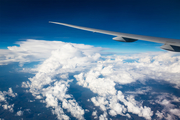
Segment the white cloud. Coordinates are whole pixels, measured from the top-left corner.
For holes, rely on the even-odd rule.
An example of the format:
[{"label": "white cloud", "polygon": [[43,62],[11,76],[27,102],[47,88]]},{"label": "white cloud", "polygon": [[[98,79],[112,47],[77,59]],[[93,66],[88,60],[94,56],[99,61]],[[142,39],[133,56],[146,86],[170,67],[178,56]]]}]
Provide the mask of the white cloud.
[{"label": "white cloud", "polygon": [[180,109],[178,108],[177,107],[177,106],[173,104],[173,102],[177,102],[180,103],[180,98],[177,97],[171,94],[167,94],[166,92],[166,94],[160,93],[162,95],[159,95],[155,101],[157,103],[163,106],[163,109],[161,111],[157,111],[156,114],[158,118],[159,116],[159,119],[163,119],[164,118],[168,120],[172,120],[175,119],[175,115],[176,116],[180,118],[180,116],[179,112],[180,114]]},{"label": "white cloud", "polygon": [[19,110],[16,114],[18,116],[22,116],[23,115],[23,111]]},{"label": "white cloud", "polygon": [[0,102],[5,101],[6,101],[5,95],[3,94],[4,93],[0,91]]},{"label": "white cloud", "polygon": [[163,113],[160,113],[158,110],[155,114],[156,114],[159,119],[165,118],[164,117]]},{"label": "white cloud", "polygon": [[14,104],[11,105],[5,104],[1,106],[5,109],[3,110],[9,110],[11,112],[15,111],[13,110]]},{"label": "white cloud", "polygon": [[[28,62],[39,61],[43,61],[51,56],[51,52],[60,48],[65,45],[67,45],[68,44],[60,41],[49,41],[39,40],[27,39],[26,41],[22,41],[15,43],[19,45],[20,46],[14,46],[8,47],[8,49],[7,50],[3,49],[0,49],[0,65],[6,65],[12,62],[19,62],[21,66],[25,63]],[[75,45],[78,48],[82,50],[83,50],[84,54],[94,53],[92,52],[96,51],[99,51],[103,49],[101,48],[95,47],[88,45],[78,44],[74,44],[70,43],[71,45]],[[62,57],[64,57],[68,54],[64,54],[64,56]],[[69,50],[71,49],[66,48]]]},{"label": "white cloud", "polygon": [[42,99],[42,96],[38,95],[37,94],[36,99]]},{"label": "white cloud", "polygon": [[170,112],[175,115],[179,117],[180,119],[180,109],[170,109]]},{"label": "white cloud", "polygon": [[97,119],[97,111],[93,111],[92,114],[93,117],[94,115],[94,119]]},{"label": "white cloud", "polygon": [[108,120],[107,115],[107,113],[105,111],[103,115],[102,113],[99,117],[99,120]]},{"label": "white cloud", "polygon": [[[88,69],[86,68],[90,65],[100,57],[100,53],[95,53],[92,46],[80,45],[67,43],[66,45],[64,42],[64,45],[60,47],[56,51],[52,51],[52,55],[40,65],[37,67],[38,73],[32,78],[28,79],[32,82],[30,83],[22,83],[22,87],[30,87],[30,91],[36,98],[40,98],[45,97],[45,101],[47,105],[47,107],[52,107],[53,109],[52,110],[54,114],[57,114],[59,119],[68,119],[68,116],[64,113],[63,109],[67,109],[67,111],[71,113],[71,115],[79,119],[84,119],[83,114],[84,116],[84,111],[78,104],[75,99],[73,99],[72,95],[66,94],[69,84],[74,80],[68,80],[68,73],[79,71],[83,69]],[[58,76],[58,78],[54,79],[55,76]],[[63,103],[59,103],[60,100]],[[66,99],[68,98],[69,100]]]},{"label": "white cloud", "polygon": [[106,109],[105,105],[109,104],[108,103],[107,99],[106,101],[104,97],[94,97],[92,98],[91,99],[91,100],[94,104],[96,106],[100,106],[100,108],[102,111],[106,111]]},{"label": "white cloud", "polygon": [[[112,79],[101,78],[97,78],[101,75],[102,66],[96,65],[99,67],[90,70],[89,72],[85,74],[81,73],[79,75],[75,75],[75,77],[77,80],[79,85],[81,85],[88,88],[95,93],[96,93],[100,96],[91,98],[91,100],[94,104],[95,106],[99,106],[101,110],[106,112],[106,110],[110,108],[110,115],[114,116],[118,114],[125,116],[126,116],[126,109],[127,111],[132,113],[137,114],[141,117],[145,117],[147,119],[151,119],[151,117],[153,114],[153,113],[149,107],[144,106],[144,107],[140,105],[139,107],[138,105],[139,103],[133,99],[135,98],[131,97],[133,96],[127,97],[127,101],[124,97],[125,97],[122,93],[121,91],[117,91],[115,88],[115,84]],[[119,104],[119,101],[124,103],[124,105]],[[129,117],[129,113],[127,116]],[[106,106],[108,107],[105,107]]]},{"label": "white cloud", "polygon": [[2,91],[4,92],[0,91],[0,102],[8,102],[6,101],[7,97],[7,96],[16,97],[17,95],[17,93],[14,93],[11,87],[10,89],[9,87],[8,91]]},{"label": "white cloud", "polygon": [[[96,65],[98,66],[91,69],[91,70],[86,73],[83,73],[83,72],[78,75],[76,75],[74,76],[78,82],[78,84],[88,88],[95,93],[96,93],[100,96],[91,98],[91,100],[94,104],[95,106],[99,106],[101,110],[106,112],[106,110],[110,108],[110,110],[109,114],[113,116],[119,114],[121,115],[130,117],[129,114],[125,114],[127,111],[132,113],[137,114],[141,117],[145,117],[147,119],[151,119],[151,117],[153,114],[153,113],[150,108],[145,106],[139,105],[139,103],[131,96],[126,99],[125,98],[121,91],[117,91],[115,88],[115,82],[117,82],[116,78],[114,79],[110,76],[112,78],[109,78],[109,74],[114,74],[112,71],[112,67],[108,67],[108,69],[105,64],[103,68],[102,62],[101,62]],[[125,104],[123,105],[119,104],[119,102],[123,102]],[[101,74],[103,77],[104,78],[99,77]],[[127,78],[126,81],[128,81]],[[108,73],[108,77],[107,75]]]},{"label": "white cloud", "polygon": [[73,100],[66,100],[64,99],[62,103],[62,107],[65,109],[66,109],[70,112],[71,112],[72,115],[77,118],[82,120],[83,118],[84,120],[83,114],[84,116],[84,111],[73,98]]},{"label": "white cloud", "polygon": [[17,93],[13,93],[13,92],[12,88],[9,88],[8,92],[4,91],[3,92],[4,95],[7,95],[12,97],[16,97],[17,95]]},{"label": "white cloud", "polygon": [[21,87],[24,88],[29,88],[30,84],[28,81],[26,82],[22,82],[22,83]]},{"label": "white cloud", "polygon": [[10,105],[7,100],[8,99],[10,99],[10,97],[16,97],[17,95],[17,93],[14,93],[12,89],[13,88],[9,88],[9,90],[7,91],[2,91],[4,92],[0,91],[0,102],[1,102],[0,106],[2,106],[4,110],[9,110],[10,112],[14,112],[13,107],[14,109],[14,104],[12,104]]},{"label": "white cloud", "polygon": [[[101,56],[100,51],[104,49],[87,45],[79,44],[66,43],[58,41],[27,40],[19,43],[20,47],[13,46],[8,48],[8,50],[4,50],[4,54],[0,54],[0,64],[7,64],[11,62],[18,62],[22,64],[26,62],[39,61],[43,61],[36,69],[37,72],[33,78],[29,78],[30,82],[22,83],[22,87],[30,87],[30,92],[34,95],[36,99],[45,98],[45,102],[47,106],[52,108],[52,112],[57,115],[59,119],[69,119],[69,117],[65,114],[64,109],[71,113],[72,116],[78,119],[84,119],[84,115],[85,113],[83,109],[71,94],[67,94],[70,85],[73,81],[69,75],[74,75],[75,80],[77,80],[77,84],[89,89],[98,95],[90,98],[94,105],[99,107],[103,112],[99,117],[99,119],[107,119],[108,115],[114,116],[119,115],[126,116],[129,118],[131,117],[128,113],[138,114],[137,115],[146,119],[151,119],[151,116],[153,116],[153,112],[150,107],[144,105],[140,102],[136,101],[133,94],[143,94],[143,92],[148,92],[149,89],[142,91],[142,89],[137,90],[133,93],[131,90],[131,95],[128,96],[120,91],[116,90],[115,87],[116,84],[129,84],[138,81],[144,82],[150,79],[160,80],[164,80],[174,84],[176,88],[180,87],[180,80],[179,82],[180,74],[180,57],[178,54],[169,52],[147,53],[132,55],[127,56],[127,55],[122,56],[118,55],[106,56]],[[176,115],[177,111],[172,107],[171,114],[167,115],[170,118],[172,114]],[[162,116],[159,111],[155,113],[160,119]],[[167,101],[163,101],[162,104],[170,105]],[[1,98],[3,101],[3,96]]]}]

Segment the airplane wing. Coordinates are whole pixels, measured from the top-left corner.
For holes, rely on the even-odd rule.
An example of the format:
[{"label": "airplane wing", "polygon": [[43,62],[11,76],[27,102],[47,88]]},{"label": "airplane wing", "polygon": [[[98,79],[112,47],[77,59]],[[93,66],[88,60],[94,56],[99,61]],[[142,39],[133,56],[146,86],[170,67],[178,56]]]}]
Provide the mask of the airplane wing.
[{"label": "airplane wing", "polygon": [[56,22],[49,21],[49,23],[52,23],[66,26],[78,29],[94,32],[99,33],[115,36],[113,39],[114,40],[124,42],[133,42],[139,40],[149,41],[154,42],[161,43],[165,44],[160,47],[161,48],[165,50],[177,52],[180,52],[180,39],[173,39],[165,38],[155,37],[147,36],[132,34],[116,32],[103,30],[91,28],[79,26],[68,24],[64,23]]}]

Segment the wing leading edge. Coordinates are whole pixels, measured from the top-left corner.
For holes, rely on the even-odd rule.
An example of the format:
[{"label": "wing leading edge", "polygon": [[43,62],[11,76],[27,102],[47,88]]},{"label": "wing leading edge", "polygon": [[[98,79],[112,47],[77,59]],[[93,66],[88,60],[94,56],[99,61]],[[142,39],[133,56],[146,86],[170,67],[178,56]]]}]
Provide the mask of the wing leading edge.
[{"label": "wing leading edge", "polygon": [[180,52],[180,39],[173,39],[165,38],[155,37],[147,36],[132,34],[116,32],[103,30],[91,28],[79,26],[64,23],[56,22],[48,21],[50,22],[48,23],[52,23],[66,26],[78,29],[94,32],[110,35],[115,36],[113,39],[114,40],[124,42],[133,42],[139,40],[150,41],[152,42],[163,43],[164,45],[160,47],[163,49],[176,52]]}]

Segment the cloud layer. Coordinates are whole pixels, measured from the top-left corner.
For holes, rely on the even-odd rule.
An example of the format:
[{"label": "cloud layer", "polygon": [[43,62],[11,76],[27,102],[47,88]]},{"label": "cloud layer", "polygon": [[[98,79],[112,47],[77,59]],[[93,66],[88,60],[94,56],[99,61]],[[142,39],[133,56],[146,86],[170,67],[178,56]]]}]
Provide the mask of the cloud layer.
[{"label": "cloud layer", "polygon": [[[73,84],[77,85],[90,90],[90,91],[95,94],[86,101],[93,104],[95,110],[92,113],[93,118],[106,119],[110,117],[115,117],[119,115],[131,119],[132,115],[133,114],[146,119],[151,119],[154,115],[158,118],[173,119],[174,116],[180,118],[179,114],[180,108],[179,108],[170,104],[175,100],[175,95],[172,100],[166,100],[167,97],[162,98],[161,95],[151,102],[164,106],[164,110],[153,111],[149,105],[145,105],[142,101],[138,101],[135,97],[139,94],[145,94],[153,89],[149,88],[145,90],[139,89],[135,91],[128,91],[125,93],[115,87],[118,85],[125,85],[132,84],[138,81],[144,84],[147,81],[151,79],[158,81],[166,81],[173,84],[174,88],[179,89],[180,85],[180,58],[179,54],[168,52],[145,53],[133,55],[121,55],[102,56],[101,53],[102,48],[97,48],[89,45],[66,43],[57,41],[26,40],[28,41],[20,42],[20,47],[9,47],[6,51],[7,55],[3,53],[0,56],[1,59],[0,64],[7,64],[11,62],[20,62],[22,66],[25,62],[42,61],[35,70],[37,71],[34,77],[30,78],[28,82],[23,82],[21,87],[29,88],[29,92],[31,92],[36,99],[41,99],[45,103],[47,107],[51,108],[52,112],[57,115],[58,119],[69,119],[73,117],[77,119],[85,119],[86,109],[90,109],[80,105],[78,101],[73,94],[69,93],[69,90]],[[176,102],[180,103],[180,99],[176,97]],[[170,106],[168,110],[166,104]]]}]

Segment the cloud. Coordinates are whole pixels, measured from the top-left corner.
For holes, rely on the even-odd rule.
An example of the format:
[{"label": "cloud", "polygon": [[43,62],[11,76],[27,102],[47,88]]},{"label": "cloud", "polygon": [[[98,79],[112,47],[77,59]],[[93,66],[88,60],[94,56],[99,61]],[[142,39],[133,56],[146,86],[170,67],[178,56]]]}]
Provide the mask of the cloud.
[{"label": "cloud", "polygon": [[[45,102],[47,107],[50,107],[53,113],[57,115],[58,119],[68,119],[72,116],[78,119],[84,119],[85,110],[78,102],[72,94],[68,93],[68,91],[73,82],[77,82],[78,85],[88,89],[97,95],[91,97],[89,102],[92,102],[101,112],[93,112],[92,115],[101,119],[107,119],[109,115],[114,117],[119,115],[131,118],[131,114],[135,114],[146,119],[150,119],[156,114],[160,118],[173,118],[172,114],[177,115],[178,110],[174,108],[171,104],[164,100],[161,105],[170,105],[170,109],[166,115],[161,111],[153,112],[149,105],[143,105],[143,101],[137,101],[134,96],[138,94],[144,94],[141,92],[147,92],[152,89],[145,88],[145,90],[139,89],[133,92],[131,90],[124,93],[120,90],[117,90],[115,86],[118,84],[122,85],[135,83],[137,81],[144,83],[150,79],[161,81],[166,81],[174,84],[174,87],[179,88],[180,84],[179,80],[180,76],[180,58],[179,54],[168,52],[146,53],[131,55],[120,55],[102,56],[101,53],[102,48],[98,48],[88,45],[67,43],[58,41],[27,40],[19,43],[19,47],[14,46],[10,47],[5,52],[8,54],[1,54],[1,64],[7,64],[11,62],[18,62],[21,64],[34,61],[42,61],[37,67],[38,68],[32,69],[37,71],[34,77],[29,78],[29,82],[23,82],[21,87],[30,88],[29,91],[33,94],[36,99],[41,99]],[[67,116],[70,112],[71,116]]]},{"label": "cloud", "polygon": [[133,95],[140,94],[144,95],[150,91],[151,90],[153,89],[150,87],[142,87],[140,88],[139,88],[134,91],[127,91],[124,93],[132,94]]},{"label": "cloud", "polygon": [[18,116],[22,116],[23,115],[23,111],[19,110],[20,111],[17,111],[16,115]]},{"label": "cloud", "polygon": [[5,98],[4,94],[0,91],[0,102],[5,101],[6,101]]},{"label": "cloud", "polygon": [[[20,66],[23,66],[24,63],[34,62],[39,61],[43,61],[50,57],[51,56],[51,52],[60,48],[65,45],[67,45],[68,44],[60,41],[49,41],[41,40],[27,39],[26,41],[22,41],[15,43],[20,46],[9,46],[7,50],[3,49],[0,49],[0,65],[6,65],[13,62],[19,62]],[[88,45],[78,44],[69,43],[72,45],[73,45],[77,46],[80,49],[86,54],[91,53],[95,51],[99,51],[103,50],[103,48],[97,47],[96,48],[92,46]],[[67,55],[63,54],[65,55],[64,57]]]},{"label": "cloud", "polygon": [[97,119],[98,115],[97,117],[97,111],[93,111],[92,114],[93,117],[94,115],[94,119]]},{"label": "cloud", "polygon": [[180,109],[175,109],[177,108],[173,109],[170,109],[170,112],[175,115],[179,117],[180,119],[180,115],[179,112],[180,114]]},{"label": "cloud", "polygon": [[7,91],[2,91],[4,92],[0,91],[0,102],[8,102],[6,100],[6,96],[16,97],[17,95],[17,93],[14,93],[12,89],[13,88],[9,88],[9,90]]},{"label": "cloud", "polygon": [[99,120],[108,120],[107,115],[107,113],[105,111],[103,115],[102,113],[99,117]]},{"label": "cloud", "polygon": [[3,91],[3,94],[6,95],[13,97],[16,97],[17,95],[17,93],[13,93],[12,87],[11,89],[10,87],[8,91]]},{"label": "cloud", "polygon": [[161,113],[158,111],[155,113],[158,118],[160,119],[164,118],[164,117],[163,113]]},{"label": "cloud", "polygon": [[[125,97],[122,93],[121,91],[117,91],[117,95],[114,95],[106,97],[94,97],[90,100],[94,103],[95,106],[99,106],[102,111],[104,111],[105,114],[107,110],[111,111],[108,113],[112,116],[115,116],[119,114],[119,115],[126,116],[129,118],[131,118],[129,114],[127,112],[133,113],[139,115],[137,116],[143,117],[147,119],[151,119],[151,117],[153,114],[153,112],[152,112],[150,107],[148,107],[144,106],[144,107],[138,102],[134,99],[134,96],[130,96],[125,98]],[[120,104],[120,102],[122,103],[124,104]]]},{"label": "cloud", "polygon": [[[84,116],[84,110],[80,107],[76,101],[72,96],[73,95],[66,94],[69,84],[74,80],[68,80],[68,73],[69,73],[86,69],[91,66],[93,62],[99,59],[100,55],[99,53],[95,53],[92,46],[81,45],[77,45],[68,43],[59,48],[59,49],[52,51],[52,55],[47,59],[40,65],[39,65],[37,69],[38,71],[34,77],[28,79],[32,82],[31,83],[27,82],[27,83],[22,82],[22,87],[28,88],[26,87],[30,86],[30,91],[35,97],[39,99],[40,98],[45,97],[45,101],[47,105],[47,107],[53,107],[52,112],[57,115],[59,119],[68,119],[69,117],[65,114],[63,109],[65,109],[69,112],[70,112],[73,117],[80,119],[84,119],[83,114]],[[57,75],[59,79],[54,79]],[[57,101],[61,101],[61,105],[59,102]]]},{"label": "cloud", "polygon": [[9,110],[10,112],[14,112],[14,109],[13,111],[14,104],[8,105],[9,104],[5,104],[1,106],[5,109],[3,110]]},{"label": "cloud", "polygon": [[180,114],[180,109],[174,104],[173,103],[175,102],[179,104],[180,102],[180,98],[175,96],[171,94],[163,93],[159,93],[161,94],[157,96],[157,99],[155,99],[155,102],[163,106],[163,109],[161,111],[157,111],[156,114],[159,119],[163,119],[164,118],[168,120],[172,120],[176,118],[175,116],[179,117],[180,119],[180,115],[179,112]]},{"label": "cloud", "polygon": [[11,97],[16,97],[17,95],[17,93],[14,93],[12,89],[13,88],[9,88],[9,90],[7,91],[2,91],[4,92],[0,91],[0,104],[1,102],[0,106],[2,106],[4,110],[9,110],[10,112],[14,112],[13,107],[14,109],[14,104],[12,104],[10,105],[7,100],[8,99]]},{"label": "cloud", "polygon": [[[86,53],[78,47],[74,45],[67,43],[67,44],[56,50],[51,53],[53,54],[38,67],[38,73],[32,78],[30,78],[31,83],[30,87],[30,91],[35,95],[42,94],[46,99],[47,107],[53,107],[57,111],[60,107],[58,100],[62,101],[62,108],[67,110],[72,113],[70,114],[79,119],[83,119],[84,111],[71,96],[66,94],[67,90],[69,86],[69,82],[73,82],[66,77],[64,77],[64,73],[68,73],[80,71],[87,71],[87,73],[82,72],[78,75],[74,75],[74,76],[78,82],[78,84],[91,89],[94,93],[98,93],[99,97],[94,97],[90,99],[96,106],[100,106],[100,109],[105,113],[99,117],[102,118],[106,116],[107,105],[117,114],[125,115],[126,109],[130,112],[137,114],[148,119],[153,115],[149,107],[137,106],[137,103],[131,99],[127,100],[120,100],[116,97],[121,93],[120,91],[116,94],[117,92],[115,88],[115,81],[113,81],[111,75],[113,71],[113,66],[107,64],[104,68],[103,61],[96,62],[99,60],[100,56],[98,53]],[[112,100],[108,98],[108,95],[117,99],[117,101],[113,103],[113,100],[110,105],[108,102]],[[63,80],[59,81],[51,78],[58,75],[60,79],[66,78],[66,81]],[[122,101],[126,106],[122,105],[117,102]],[[68,98],[72,98],[72,100],[65,100]],[[101,75],[105,77],[102,78],[98,77]],[[119,106],[121,108],[115,107],[113,105]],[[43,87],[49,85],[46,89]],[[62,109],[60,113],[64,114]],[[111,78],[107,78],[110,74]],[[58,112],[55,113],[60,116]],[[85,48],[82,45],[81,48]],[[122,77],[126,79],[126,76]],[[129,114],[126,115],[129,117]],[[87,69],[88,67],[88,70],[84,70]],[[112,110],[111,113],[112,115]]]}]

